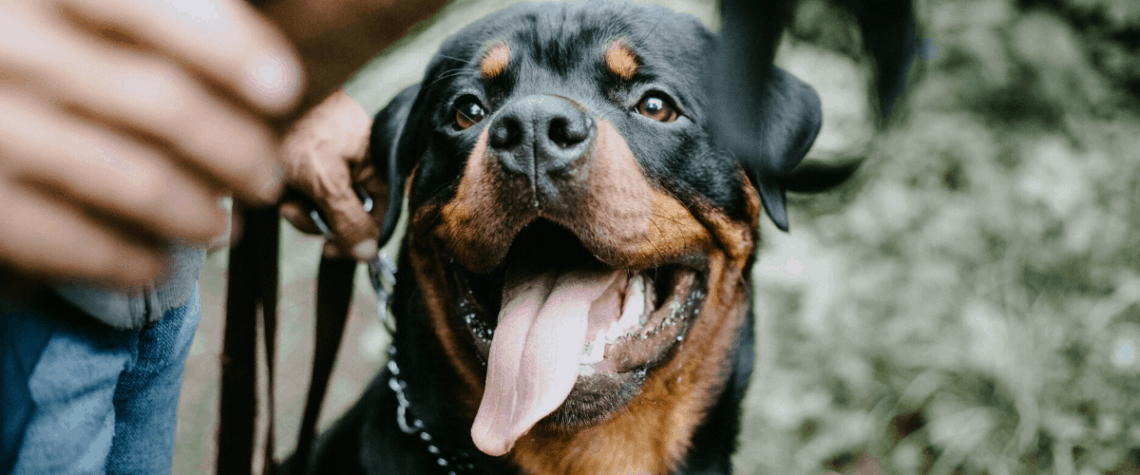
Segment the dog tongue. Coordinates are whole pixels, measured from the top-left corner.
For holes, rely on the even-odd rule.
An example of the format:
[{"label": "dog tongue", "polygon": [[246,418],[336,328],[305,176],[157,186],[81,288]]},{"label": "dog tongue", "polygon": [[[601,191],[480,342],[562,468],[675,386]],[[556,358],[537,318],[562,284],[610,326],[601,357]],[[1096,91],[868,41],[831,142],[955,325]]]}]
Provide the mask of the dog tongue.
[{"label": "dog tongue", "polygon": [[558,408],[569,394],[577,379],[579,362],[585,341],[591,308],[614,282],[622,271],[590,269],[564,269],[542,272],[510,267],[505,277],[502,308],[489,353],[485,390],[471,432],[473,441],[481,451],[494,456],[502,455],[510,451],[516,440],[530,430],[538,421]]}]

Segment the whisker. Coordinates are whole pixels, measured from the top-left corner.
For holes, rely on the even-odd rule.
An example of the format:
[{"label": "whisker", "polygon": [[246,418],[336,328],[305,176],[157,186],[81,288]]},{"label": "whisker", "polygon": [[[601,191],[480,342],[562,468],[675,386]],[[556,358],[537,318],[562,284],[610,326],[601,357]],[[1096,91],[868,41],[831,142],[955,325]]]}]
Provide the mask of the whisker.
[{"label": "whisker", "polygon": [[437,54],[439,57],[456,61],[462,62],[466,64],[470,64],[470,60],[468,59],[456,57],[444,55],[442,54]]},{"label": "whisker", "polygon": [[429,83],[427,87],[430,88],[434,86],[441,81],[452,78],[462,75],[466,71],[463,69],[454,69],[443,73],[438,77],[430,83]]}]

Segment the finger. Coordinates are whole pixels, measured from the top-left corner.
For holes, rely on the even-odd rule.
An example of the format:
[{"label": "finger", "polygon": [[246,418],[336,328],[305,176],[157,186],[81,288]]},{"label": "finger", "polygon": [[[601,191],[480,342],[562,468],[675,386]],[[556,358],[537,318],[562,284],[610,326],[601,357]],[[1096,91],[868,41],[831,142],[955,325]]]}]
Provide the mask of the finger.
[{"label": "finger", "polygon": [[232,190],[244,201],[274,202],[280,192],[279,175],[276,169],[277,149],[274,135],[264,123],[217,96],[178,67],[160,58],[83,40],[73,33],[61,30],[51,34],[40,31],[17,35],[56,53],[50,55],[4,50],[7,67],[19,71],[28,78],[29,85],[21,87],[26,91],[79,110],[95,120],[108,121],[156,139],[172,147],[196,172],[206,174],[225,188]]},{"label": "finger", "polygon": [[356,259],[356,257],[347,254],[337,245],[331,241],[326,241],[322,247],[322,256],[336,259],[347,258]]},{"label": "finger", "polygon": [[154,278],[161,271],[166,254],[157,243],[135,238],[116,232],[112,226],[95,221],[71,208],[38,193],[30,192],[18,184],[2,183],[5,192],[0,194],[0,219],[5,225],[0,227],[0,261],[20,273],[57,280],[90,280],[113,286],[142,285]]},{"label": "finger", "polygon": [[17,180],[58,196],[78,207],[114,217],[157,237],[182,239],[194,242],[207,242],[225,230],[225,214],[218,206],[219,194],[207,184],[171,162],[170,158],[151,148],[118,134],[52,111],[24,98],[0,92],[0,153],[6,157],[3,169],[10,180]]},{"label": "finger", "polygon": [[375,167],[366,161],[366,165],[361,168],[359,172],[354,172],[356,186],[361,187],[373,200],[372,209],[370,213],[375,223],[383,223],[386,214],[390,188],[385,180],[375,173]]},{"label": "finger", "polygon": [[358,171],[365,158],[372,119],[352,98],[342,91],[336,91],[314,108],[291,129],[283,141],[283,164],[291,185],[314,200],[334,235],[336,244],[347,254],[368,261],[376,256],[379,231],[374,220],[364,208],[353,189],[350,169]]},{"label": "finger", "polygon": [[14,82],[23,81],[23,88],[82,110],[102,120],[108,120],[156,138],[173,147],[200,173],[205,173],[246,201],[274,202],[280,190],[275,164],[277,156],[276,143],[270,130],[254,117],[217,96],[174,64],[160,58],[92,41],[58,23],[45,20],[42,12],[28,11],[20,13],[18,6],[12,15],[0,14],[0,37],[8,41],[0,41],[0,71],[0,75],[18,76]]},{"label": "finger", "polygon": [[216,236],[207,244],[206,248],[209,254],[221,249],[230,247],[236,243],[236,238],[240,232],[233,223],[232,212],[232,197],[225,197],[219,200],[218,205],[225,216],[226,227],[224,231]]},{"label": "finger", "polygon": [[280,114],[290,110],[298,100],[302,84],[301,70],[298,56],[284,37],[272,24],[244,2],[233,0],[199,0],[191,2],[179,2],[144,0],[63,0],[63,5],[84,20],[116,31],[149,45],[211,79],[264,112]]},{"label": "finger", "polygon": [[[299,141],[291,146],[287,138],[286,154],[291,154],[285,161],[293,167],[288,169],[291,186],[304,195],[320,210],[323,220],[333,235],[331,240],[347,254],[352,255],[355,247],[371,238],[372,244],[365,242],[359,251],[362,259],[372,259],[370,247],[375,247],[377,232],[370,234],[367,228],[361,229],[360,215],[367,215],[352,189],[348,166],[338,154],[318,147],[321,141]],[[306,205],[296,208],[286,207],[286,212],[292,213],[309,212]],[[310,220],[297,217],[296,221],[303,226]]]},{"label": "finger", "polygon": [[330,193],[322,200],[318,200],[318,204],[328,221],[329,226],[336,238],[335,242],[346,255],[350,255],[360,260],[370,260],[376,257],[378,250],[378,240],[379,230],[371,215],[365,211],[362,203],[346,183],[343,189],[339,186]]},{"label": "finger", "polygon": [[280,216],[285,219],[292,225],[300,231],[304,233],[318,235],[322,234],[320,230],[312,220],[309,215],[309,209],[294,201],[289,201],[280,205],[279,210]]},{"label": "finger", "polygon": [[244,234],[246,223],[242,216],[242,210],[240,205],[234,204],[229,213],[230,220],[229,223],[229,239],[228,244],[232,246],[238,243]]}]

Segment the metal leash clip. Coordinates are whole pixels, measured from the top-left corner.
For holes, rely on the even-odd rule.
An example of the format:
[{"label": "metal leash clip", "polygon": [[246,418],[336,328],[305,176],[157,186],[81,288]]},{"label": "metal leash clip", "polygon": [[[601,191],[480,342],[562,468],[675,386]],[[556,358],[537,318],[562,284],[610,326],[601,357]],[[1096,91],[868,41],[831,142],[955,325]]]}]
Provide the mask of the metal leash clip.
[{"label": "metal leash clip", "polygon": [[[386,324],[387,307],[392,292],[388,289],[393,289],[396,282],[397,265],[385,252],[379,251],[377,257],[367,262],[369,277],[379,301],[379,319]],[[331,241],[337,238],[327,224],[323,216],[315,205],[308,214],[325,238]],[[371,213],[375,205],[373,198],[361,186],[354,186],[354,191],[361,201],[366,212]]]}]

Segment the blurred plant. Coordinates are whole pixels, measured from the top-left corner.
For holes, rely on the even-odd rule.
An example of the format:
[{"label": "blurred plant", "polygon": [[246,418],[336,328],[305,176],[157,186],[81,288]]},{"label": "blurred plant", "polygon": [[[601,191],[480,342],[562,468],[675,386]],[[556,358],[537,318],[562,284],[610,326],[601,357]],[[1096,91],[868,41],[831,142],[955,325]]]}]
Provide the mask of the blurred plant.
[{"label": "blurred plant", "polygon": [[[1140,2],[1127,0],[932,0],[919,3],[931,45],[922,81],[911,87],[906,115],[870,144],[872,159],[861,191],[838,212],[822,213],[805,206],[792,214],[793,231],[788,237],[770,231],[755,270],[759,357],[745,422],[745,449],[736,462],[744,473],[855,473],[867,453],[878,458],[883,473],[988,474],[1140,474],[1140,303],[1140,83]],[[791,40],[862,62],[855,30],[832,27],[844,14],[822,0],[803,0]]]}]

